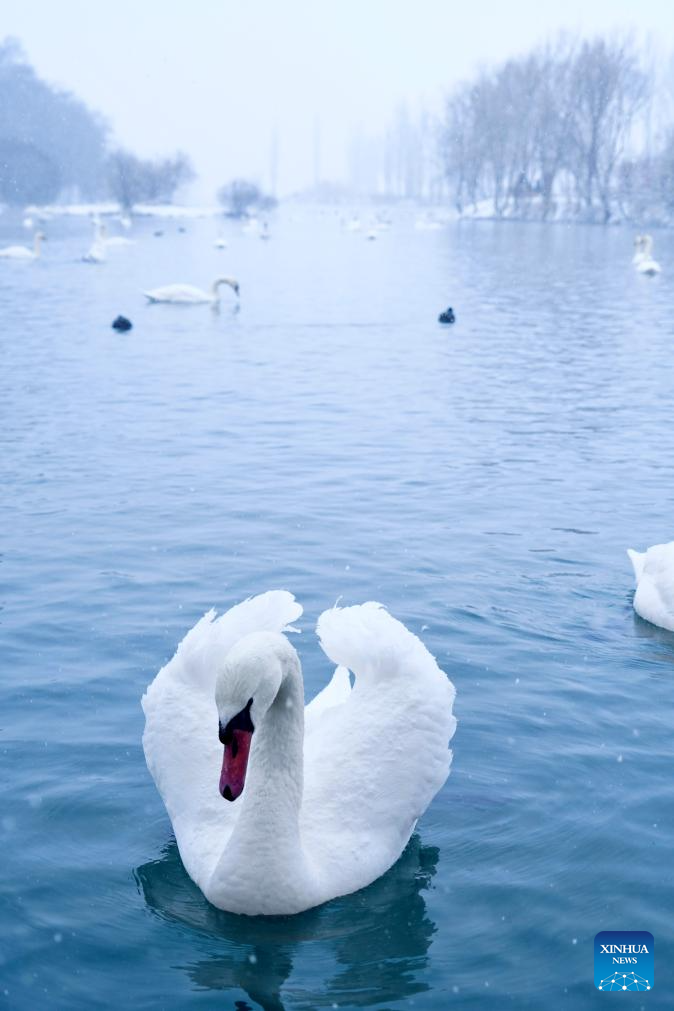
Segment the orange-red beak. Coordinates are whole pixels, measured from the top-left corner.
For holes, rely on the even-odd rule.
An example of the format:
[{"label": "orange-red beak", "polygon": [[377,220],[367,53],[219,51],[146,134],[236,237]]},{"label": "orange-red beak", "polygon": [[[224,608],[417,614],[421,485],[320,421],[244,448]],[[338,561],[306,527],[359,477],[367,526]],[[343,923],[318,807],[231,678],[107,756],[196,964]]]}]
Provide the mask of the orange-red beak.
[{"label": "orange-red beak", "polygon": [[232,730],[230,743],[225,744],[219,784],[220,794],[227,800],[232,801],[238,798],[242,792],[244,787],[252,736],[252,731],[242,730]]},{"label": "orange-red beak", "polygon": [[223,759],[219,783],[219,790],[222,796],[229,801],[234,801],[240,796],[244,787],[251,744],[254,727],[250,714],[253,699],[251,698],[244,709],[234,716],[225,726],[219,725],[219,738],[224,747]]}]

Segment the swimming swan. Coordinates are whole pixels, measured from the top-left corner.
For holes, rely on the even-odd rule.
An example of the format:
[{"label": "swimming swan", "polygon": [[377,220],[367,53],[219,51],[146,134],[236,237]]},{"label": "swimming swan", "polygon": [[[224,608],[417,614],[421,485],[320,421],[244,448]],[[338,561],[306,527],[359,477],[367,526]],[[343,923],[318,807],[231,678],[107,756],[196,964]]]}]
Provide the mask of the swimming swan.
[{"label": "swimming swan", "polygon": [[674,542],[651,546],[643,553],[628,548],[627,553],[633,565],[636,587],[633,605],[637,614],[653,624],[674,632]]},{"label": "swimming swan", "polygon": [[117,235],[108,237],[107,232],[107,227],[103,222],[99,227],[99,236],[105,247],[122,247],[136,244],[135,240],[124,236]]},{"label": "swimming swan", "polygon": [[41,242],[47,238],[42,232],[37,232],[34,237],[34,242],[32,251],[29,247],[19,245],[11,246],[0,249],[0,257],[9,259],[30,260],[35,260],[39,258],[41,250]]},{"label": "swimming swan", "polygon": [[214,281],[210,293],[191,285],[181,284],[174,284],[142,292],[150,303],[195,304],[202,304],[206,303],[217,304],[220,299],[219,286],[224,285],[230,286],[237,296],[239,295],[239,283],[233,278],[221,278]]},{"label": "swimming swan", "polygon": [[92,244],[89,249],[81,258],[83,262],[95,264],[106,262],[107,257],[106,253],[104,236],[105,232],[104,226],[96,222],[95,224],[94,239]]},{"label": "swimming swan", "polygon": [[[160,670],[141,700],[146,719],[143,743],[147,764],[166,806],[186,871],[213,905],[239,914],[293,914],[367,886],[397,861],[425,809],[446,780],[452,756],[447,747],[457,725],[452,713],[454,687],[421,642],[377,602],[325,611],[316,627],[323,650],[337,666],[331,680],[305,708],[299,655],[283,634],[303,611],[288,591],[270,591],[233,607],[216,620],[214,610],[207,613],[184,638],[172,660]],[[355,687],[351,686],[348,669],[355,673]]]},{"label": "swimming swan", "polygon": [[650,276],[655,276],[661,272],[661,268],[657,261],[653,259],[652,255],[653,241],[652,236],[646,234],[635,237],[635,244],[636,250],[632,261],[638,273]]}]

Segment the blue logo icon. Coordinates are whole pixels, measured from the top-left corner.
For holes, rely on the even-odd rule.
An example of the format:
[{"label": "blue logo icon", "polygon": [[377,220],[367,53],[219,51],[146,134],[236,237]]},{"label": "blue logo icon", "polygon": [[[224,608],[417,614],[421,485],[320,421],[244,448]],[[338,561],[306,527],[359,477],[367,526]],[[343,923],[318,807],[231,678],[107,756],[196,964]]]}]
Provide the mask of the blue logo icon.
[{"label": "blue logo icon", "polygon": [[595,936],[594,947],[594,980],[596,988],[603,991],[642,991],[654,989],[654,938],[650,932],[640,931],[602,931]]}]

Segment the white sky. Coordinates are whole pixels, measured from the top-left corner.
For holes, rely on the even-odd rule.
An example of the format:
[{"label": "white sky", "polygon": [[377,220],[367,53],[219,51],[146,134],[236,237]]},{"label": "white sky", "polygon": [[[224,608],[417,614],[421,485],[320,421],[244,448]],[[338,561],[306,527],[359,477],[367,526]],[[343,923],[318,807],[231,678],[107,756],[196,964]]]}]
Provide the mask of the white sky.
[{"label": "white sky", "polygon": [[344,174],[346,141],[354,126],[377,134],[400,102],[437,104],[442,94],[477,68],[526,50],[561,29],[587,34],[633,28],[658,49],[674,46],[674,0],[459,0],[190,0],[1,0],[0,34],[18,36],[40,76],[71,90],[110,119],[118,141],[142,155],[163,154],[181,147],[190,154],[201,177],[196,195],[208,200],[219,183],[243,174],[268,185],[272,136],[278,135],[280,191],[311,183],[314,171],[314,123],[320,122],[322,176],[337,179]]}]

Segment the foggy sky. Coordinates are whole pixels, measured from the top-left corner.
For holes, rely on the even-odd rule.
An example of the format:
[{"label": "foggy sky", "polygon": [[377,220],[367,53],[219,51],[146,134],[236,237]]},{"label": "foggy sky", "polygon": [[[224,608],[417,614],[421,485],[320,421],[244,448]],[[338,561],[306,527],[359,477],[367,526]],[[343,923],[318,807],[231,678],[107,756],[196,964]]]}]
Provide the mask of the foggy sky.
[{"label": "foggy sky", "polygon": [[117,142],[147,157],[183,148],[193,159],[200,177],[192,196],[209,201],[217,185],[240,174],[269,185],[274,136],[277,142],[279,191],[285,193],[313,182],[318,137],[321,178],[337,180],[344,176],[347,140],[354,128],[377,134],[403,100],[413,109],[421,101],[436,109],[444,92],[479,68],[523,52],[561,29],[584,34],[634,28],[655,47],[674,43],[674,6],[666,0],[511,0],[507,3],[464,0],[272,0],[57,0],[3,0],[0,35],[19,37],[39,75],[74,92],[111,120]]}]

